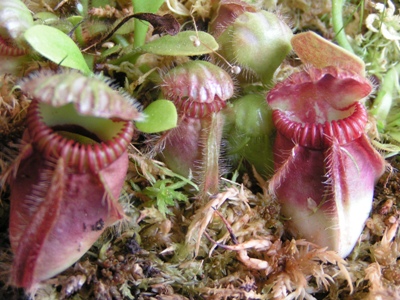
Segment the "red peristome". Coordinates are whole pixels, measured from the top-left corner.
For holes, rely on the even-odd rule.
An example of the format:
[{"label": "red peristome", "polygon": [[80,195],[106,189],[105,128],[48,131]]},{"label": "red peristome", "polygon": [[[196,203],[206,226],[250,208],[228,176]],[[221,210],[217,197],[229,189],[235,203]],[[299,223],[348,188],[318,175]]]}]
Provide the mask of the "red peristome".
[{"label": "red peristome", "polygon": [[214,112],[218,112],[226,106],[226,102],[221,100],[217,98],[213,102],[209,103],[201,103],[193,101],[188,100],[184,100],[176,101],[176,106],[179,113],[188,117],[192,118],[201,119],[206,117],[210,115]]},{"label": "red peristome", "polygon": [[66,166],[76,168],[78,172],[98,172],[106,167],[118,158],[122,153],[126,151],[133,133],[133,128],[130,122],[125,122],[121,131],[110,141],[105,141],[99,144],[91,145],[83,145],[73,140],[64,137],[58,134],[51,128],[46,125],[40,117],[40,112],[39,103],[33,100],[28,110],[27,119],[28,129],[31,141],[39,151],[49,158],[57,159],[63,156]]},{"label": "red peristome", "polygon": [[16,47],[12,45],[5,39],[0,36],[0,55],[5,56],[22,56],[27,54],[28,53],[27,49],[21,48]]},{"label": "red peristome", "polygon": [[286,113],[279,110],[273,110],[273,121],[278,131],[288,139],[293,141],[301,146],[314,149],[325,149],[331,145],[335,138],[341,145],[350,142],[364,134],[364,130],[367,122],[367,114],[365,109],[361,103],[355,103],[353,110],[352,108],[353,114],[341,120],[334,120],[330,122],[320,123],[298,123],[290,120]]},{"label": "red peristome", "polygon": [[276,172],[270,182],[269,189],[276,195],[282,206],[282,213],[289,218],[288,229],[298,238],[305,238],[312,242],[337,251],[343,258],[351,252],[361,232],[371,209],[374,187],[379,177],[383,174],[385,165],[384,160],[369,142],[364,132],[367,121],[366,110],[359,101],[371,91],[371,85],[366,79],[352,72],[332,67],[321,69],[311,69],[295,74],[288,79],[276,85],[266,97],[273,109],[273,120],[277,130],[277,136],[274,145],[274,160]]}]

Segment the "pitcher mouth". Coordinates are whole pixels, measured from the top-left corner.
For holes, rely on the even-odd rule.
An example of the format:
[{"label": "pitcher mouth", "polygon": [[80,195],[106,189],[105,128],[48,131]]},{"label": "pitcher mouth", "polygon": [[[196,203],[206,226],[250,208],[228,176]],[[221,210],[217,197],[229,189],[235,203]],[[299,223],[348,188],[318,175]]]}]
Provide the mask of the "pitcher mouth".
[{"label": "pitcher mouth", "polygon": [[324,123],[303,123],[291,120],[289,116],[284,112],[278,109],[273,111],[273,120],[278,132],[279,132],[288,139],[301,146],[318,150],[328,148],[334,140],[341,145],[348,143],[360,137],[364,132],[367,121],[367,114],[363,104],[357,102],[354,106],[354,110],[352,114],[344,119],[338,120],[327,121]]},{"label": "pitcher mouth", "polygon": [[75,110],[72,104],[68,104],[62,107],[54,108],[48,104],[40,103],[36,100],[32,100],[27,115],[27,120],[29,136],[35,148],[45,157],[54,159],[63,158],[67,166],[74,169],[80,173],[92,172],[97,173],[108,166],[121,156],[126,150],[133,136],[133,124],[129,121],[120,120],[116,121],[111,119],[87,116],[80,116]]}]

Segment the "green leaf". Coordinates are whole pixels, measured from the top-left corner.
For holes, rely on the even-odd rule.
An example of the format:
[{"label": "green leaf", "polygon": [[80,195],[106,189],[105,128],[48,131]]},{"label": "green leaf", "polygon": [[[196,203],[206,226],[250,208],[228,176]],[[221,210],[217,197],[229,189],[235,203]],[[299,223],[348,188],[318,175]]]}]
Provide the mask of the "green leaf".
[{"label": "green leaf", "polygon": [[174,184],[172,180],[168,179],[163,179],[165,180],[160,180],[155,183],[152,187],[146,187],[143,192],[143,193],[151,198],[156,200],[156,205],[158,209],[164,216],[167,214],[171,214],[171,212],[167,207],[175,204],[175,200],[180,201],[187,201],[188,199],[186,195],[179,191],[174,191],[186,184],[183,182],[178,182]]},{"label": "green leaf", "polygon": [[30,28],[24,33],[24,37],[31,46],[35,50],[43,56],[57,64],[79,70],[86,74],[92,73],[89,68],[79,48],[70,37],[58,29],[44,25],[35,25]]},{"label": "green leaf", "polygon": [[157,167],[161,170],[163,174],[171,177],[175,177],[179,179],[187,185],[190,185],[195,191],[199,191],[199,189],[198,185],[197,185],[187,178],[181,175],[177,174],[173,172],[169,169],[168,168],[157,165]]},{"label": "green leaf", "polygon": [[136,122],[136,127],[141,131],[145,133],[154,133],[164,131],[173,128],[177,126],[177,113],[176,109],[174,105],[170,100],[157,100],[152,103],[143,111],[146,116],[145,120],[141,122]]},{"label": "green leaf", "polygon": [[[140,48],[141,51],[150,53],[158,55],[181,56],[188,56],[201,55],[211,53],[218,50],[219,46],[214,37],[209,34],[205,32],[199,31],[183,31],[174,36],[168,35],[163,36],[146,44]],[[200,41],[200,45],[196,46],[194,42],[198,39]]]}]

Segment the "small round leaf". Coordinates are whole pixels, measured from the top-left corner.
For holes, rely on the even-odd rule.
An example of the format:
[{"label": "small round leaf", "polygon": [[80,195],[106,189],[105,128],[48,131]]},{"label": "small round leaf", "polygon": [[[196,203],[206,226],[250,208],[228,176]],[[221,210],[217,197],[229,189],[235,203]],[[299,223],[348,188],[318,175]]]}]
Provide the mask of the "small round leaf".
[{"label": "small round leaf", "polygon": [[161,99],[162,100],[157,100],[150,104],[143,112],[146,116],[145,120],[140,122],[136,122],[136,127],[141,131],[145,133],[154,133],[163,131],[168,130],[177,126],[177,112],[174,104],[170,101]]}]

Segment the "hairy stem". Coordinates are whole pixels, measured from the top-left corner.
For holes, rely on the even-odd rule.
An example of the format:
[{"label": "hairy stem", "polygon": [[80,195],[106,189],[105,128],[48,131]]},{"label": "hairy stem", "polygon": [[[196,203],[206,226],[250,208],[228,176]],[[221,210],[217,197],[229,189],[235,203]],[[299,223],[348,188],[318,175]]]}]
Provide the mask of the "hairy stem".
[{"label": "hairy stem", "polygon": [[209,118],[202,122],[203,131],[201,139],[204,141],[203,156],[203,163],[202,170],[204,173],[203,180],[201,187],[201,192],[204,195],[217,193],[219,188],[219,158],[221,139],[222,135],[223,121],[223,117],[220,113],[215,113]]}]

